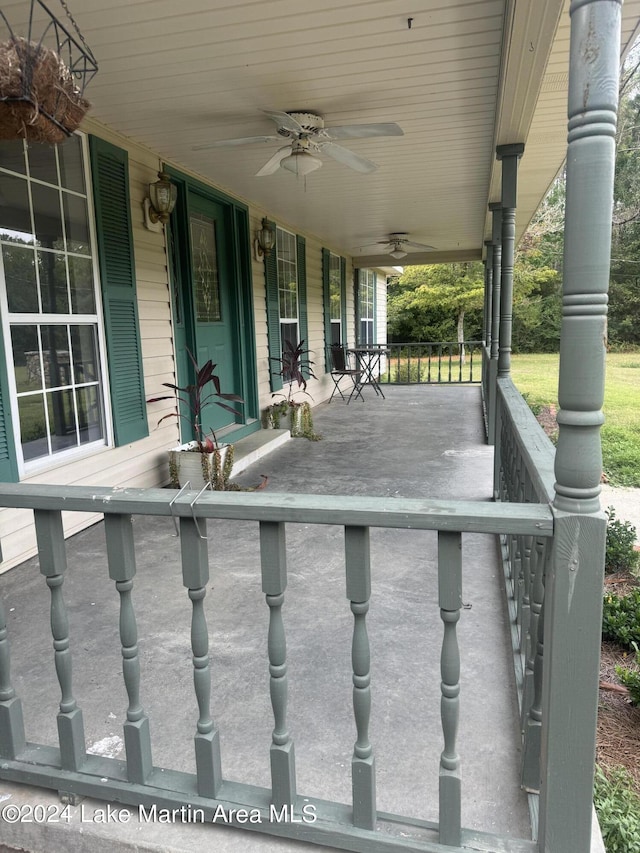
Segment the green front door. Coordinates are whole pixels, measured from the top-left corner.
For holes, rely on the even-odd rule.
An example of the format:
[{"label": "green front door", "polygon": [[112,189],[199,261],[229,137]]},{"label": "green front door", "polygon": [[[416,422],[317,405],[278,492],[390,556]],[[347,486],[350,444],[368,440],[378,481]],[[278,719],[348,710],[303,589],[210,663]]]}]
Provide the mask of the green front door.
[{"label": "green front door", "polygon": [[[234,296],[229,229],[226,219],[227,210],[225,206],[194,192],[188,192],[188,252],[187,275],[182,276],[185,310],[187,344],[200,367],[210,359],[216,365],[215,372],[219,377],[222,392],[241,395],[239,370],[240,358],[234,347],[238,336],[233,334],[237,324],[238,307]],[[207,435],[212,428],[217,432],[241,419],[217,405],[208,405],[202,412],[202,427]],[[188,371],[191,365],[183,365]],[[231,404],[236,408],[242,408],[236,404]]]}]

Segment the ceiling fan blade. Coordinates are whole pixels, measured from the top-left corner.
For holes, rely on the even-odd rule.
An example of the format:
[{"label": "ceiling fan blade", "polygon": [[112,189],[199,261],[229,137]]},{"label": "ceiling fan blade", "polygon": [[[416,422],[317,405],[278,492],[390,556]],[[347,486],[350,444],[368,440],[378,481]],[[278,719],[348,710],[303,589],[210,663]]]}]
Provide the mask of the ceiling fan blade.
[{"label": "ceiling fan blade", "polygon": [[304,130],[301,124],[294,118],[287,113],[279,111],[269,110],[262,110],[262,112],[272,119],[278,126],[295,133],[299,133]]},{"label": "ceiling fan blade", "polygon": [[348,149],[330,142],[319,145],[321,151],[337,161],[361,173],[371,173],[377,169],[376,164]]},{"label": "ceiling fan blade", "polygon": [[236,146],[258,143],[263,143],[280,142],[282,137],[276,136],[256,136],[254,137],[235,138],[229,139],[219,140],[204,144],[192,147],[193,151],[205,150],[219,147]]},{"label": "ceiling fan blade", "polygon": [[264,176],[272,174],[276,172],[280,165],[281,160],[283,159],[291,153],[291,146],[287,145],[279,149],[256,174],[256,176]]},{"label": "ceiling fan blade", "polygon": [[409,247],[417,249],[426,250],[435,250],[435,247],[428,245],[414,242],[406,240],[402,242],[403,247]]},{"label": "ceiling fan blade", "polygon": [[325,128],[325,133],[331,138],[340,139],[391,136],[403,136],[404,132],[397,123],[380,123],[378,124],[348,125]]}]

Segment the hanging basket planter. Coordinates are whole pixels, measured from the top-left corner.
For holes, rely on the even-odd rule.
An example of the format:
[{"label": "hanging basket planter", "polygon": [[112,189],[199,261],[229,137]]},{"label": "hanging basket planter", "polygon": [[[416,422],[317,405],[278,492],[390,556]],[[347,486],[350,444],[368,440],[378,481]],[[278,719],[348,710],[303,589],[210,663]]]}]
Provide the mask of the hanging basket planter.
[{"label": "hanging basket planter", "polygon": [[62,5],[77,34],[77,39],[40,0],[32,0],[26,38],[16,35],[2,11],[0,15],[6,25],[8,40],[0,42],[0,140],[28,139],[28,141],[55,144],[61,142],[76,130],[90,105],[84,96],[85,87],[98,70],[97,63],[63,0]]}]

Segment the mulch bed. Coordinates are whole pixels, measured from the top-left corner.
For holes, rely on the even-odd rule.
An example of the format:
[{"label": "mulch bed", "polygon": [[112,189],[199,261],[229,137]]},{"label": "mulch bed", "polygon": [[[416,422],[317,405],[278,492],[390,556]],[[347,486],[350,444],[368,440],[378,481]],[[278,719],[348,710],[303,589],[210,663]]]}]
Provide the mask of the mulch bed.
[{"label": "mulch bed", "polygon": [[[616,665],[631,665],[635,656],[617,643],[605,640],[601,647],[600,686],[597,737],[597,762],[605,769],[621,765],[627,769],[635,781],[635,790],[640,795],[640,708],[631,706],[626,688],[620,683],[615,670]],[[605,583],[605,591],[620,595],[626,594],[639,583],[634,576],[628,573],[620,573],[607,576]]]}]

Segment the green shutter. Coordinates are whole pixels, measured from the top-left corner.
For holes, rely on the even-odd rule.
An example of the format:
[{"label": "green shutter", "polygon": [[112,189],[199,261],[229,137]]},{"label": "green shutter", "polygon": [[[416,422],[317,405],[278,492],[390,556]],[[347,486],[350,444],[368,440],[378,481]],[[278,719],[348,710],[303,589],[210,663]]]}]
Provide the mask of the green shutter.
[{"label": "green shutter", "polygon": [[323,292],[324,322],[325,352],[325,371],[329,372],[329,354],[332,341],[332,335],[330,309],[330,253],[328,249],[322,248],[322,270]]},{"label": "green shutter", "polygon": [[[269,366],[271,389],[273,393],[283,388],[282,377],[276,372],[280,370],[279,360],[282,356],[280,333],[280,323],[277,266],[277,244],[265,259],[264,263],[265,271],[265,280],[267,319]],[[276,224],[269,221],[269,225],[276,233]]]},{"label": "green shutter", "polygon": [[142,360],[140,343],[128,175],[128,159],[127,152],[91,135],[90,146],[94,198],[96,213],[96,226],[106,337],[115,443],[119,446],[141,439],[148,434]]},{"label": "green shutter", "polygon": [[341,298],[341,325],[342,329],[341,334],[341,341],[343,346],[347,346],[347,314],[346,291],[346,259],[343,257],[340,258],[340,276]]},{"label": "green shutter", "polygon": [[5,352],[1,324],[0,327],[0,482],[17,482],[19,478],[17,465],[8,385],[7,366],[5,358]]},{"label": "green shutter", "polygon": [[[306,271],[306,242],[304,237],[297,235],[296,239],[297,261],[298,291],[298,307],[299,335],[300,341],[305,341],[305,349],[310,349],[308,333],[307,302]],[[309,376],[308,371],[303,368],[302,372],[306,379]],[[310,354],[307,358],[311,358]]]}]

